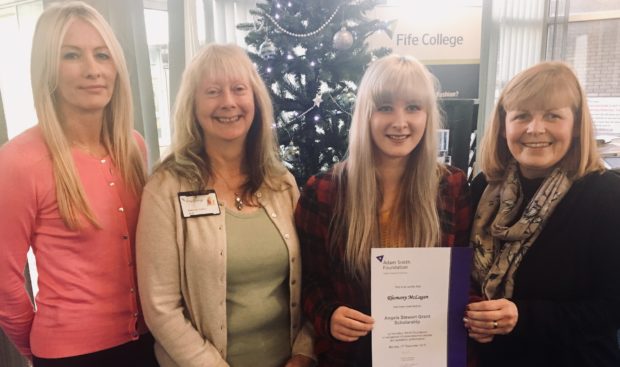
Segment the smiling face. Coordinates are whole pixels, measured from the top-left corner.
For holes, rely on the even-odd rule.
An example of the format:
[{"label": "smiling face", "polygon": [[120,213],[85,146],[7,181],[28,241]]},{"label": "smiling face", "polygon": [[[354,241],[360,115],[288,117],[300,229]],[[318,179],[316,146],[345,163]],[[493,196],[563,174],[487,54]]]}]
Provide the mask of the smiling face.
[{"label": "smiling face", "polygon": [[59,108],[64,114],[71,113],[83,113],[102,112],[106,105],[110,102],[114,89],[117,73],[114,62],[111,57],[110,52],[98,31],[89,23],[80,19],[76,19],[69,26],[61,46],[58,76],[58,83],[55,93]]},{"label": "smiling face", "polygon": [[510,110],[506,112],[505,135],[509,151],[519,164],[520,170],[524,177],[529,178],[547,177],[553,169],[565,156],[571,147],[573,139],[574,123],[574,115],[571,107],[566,106],[541,110],[534,110],[522,109]]},{"label": "smiling face", "polygon": [[245,78],[215,78],[205,77],[199,84],[195,92],[195,111],[196,117],[204,133],[206,146],[217,147],[220,143],[233,143],[244,144],[249,130],[254,119],[255,108],[253,91],[249,81]]},{"label": "smiling face", "polygon": [[411,153],[418,145],[423,137],[426,126],[427,117],[427,113],[420,102],[398,99],[392,102],[386,102],[380,103],[372,113],[370,120],[371,137],[373,141],[378,165],[390,161],[402,161],[404,164]]}]

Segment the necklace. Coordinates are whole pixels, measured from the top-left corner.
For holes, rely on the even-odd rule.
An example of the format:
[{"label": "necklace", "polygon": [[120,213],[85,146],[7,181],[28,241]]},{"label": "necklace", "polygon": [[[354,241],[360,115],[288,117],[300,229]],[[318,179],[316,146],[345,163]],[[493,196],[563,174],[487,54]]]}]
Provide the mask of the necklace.
[{"label": "necklace", "polygon": [[235,206],[237,209],[237,210],[241,211],[244,205],[244,204],[239,194],[238,193],[234,193],[235,197]]},{"label": "necklace", "polygon": [[229,191],[233,193],[235,197],[234,200],[234,206],[235,206],[237,210],[241,211],[245,205],[242,199],[240,194],[234,191],[230,186],[226,180],[222,175],[218,175],[222,180],[226,186]]}]

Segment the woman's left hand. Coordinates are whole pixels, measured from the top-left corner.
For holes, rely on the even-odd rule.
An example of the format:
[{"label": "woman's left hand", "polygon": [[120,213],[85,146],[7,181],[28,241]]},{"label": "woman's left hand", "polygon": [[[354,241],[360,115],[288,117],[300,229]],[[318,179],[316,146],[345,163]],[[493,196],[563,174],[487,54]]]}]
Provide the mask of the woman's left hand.
[{"label": "woman's left hand", "polygon": [[314,365],[314,360],[306,356],[301,355],[297,354],[299,355],[294,355],[285,365],[284,367],[309,367]]},{"label": "woman's left hand", "polygon": [[492,300],[470,303],[467,307],[464,320],[465,326],[473,338],[482,343],[491,341],[494,335],[504,335],[512,332],[518,321],[518,311],[517,307],[512,301],[505,299]]}]

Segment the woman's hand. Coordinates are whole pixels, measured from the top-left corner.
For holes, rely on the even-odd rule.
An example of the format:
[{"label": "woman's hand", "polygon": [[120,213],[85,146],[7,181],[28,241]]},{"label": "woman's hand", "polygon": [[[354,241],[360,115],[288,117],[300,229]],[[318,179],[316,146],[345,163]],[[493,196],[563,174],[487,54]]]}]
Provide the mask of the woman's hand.
[{"label": "woman's hand", "polygon": [[464,320],[464,326],[468,329],[470,337],[481,343],[487,343],[492,341],[495,335],[504,335],[512,332],[518,321],[518,310],[516,306],[513,302],[506,299],[500,299],[498,300],[493,300],[470,303],[467,307]]},{"label": "woman's hand", "polygon": [[352,342],[357,340],[361,337],[367,335],[373,328],[374,321],[371,317],[353,309],[344,306],[340,306],[333,313],[330,320],[330,330],[331,334],[335,339],[346,342]]},{"label": "woman's hand", "polygon": [[301,355],[297,354],[299,355],[295,355],[290,359],[288,361],[284,367],[310,367],[314,365],[314,360],[306,356]]}]

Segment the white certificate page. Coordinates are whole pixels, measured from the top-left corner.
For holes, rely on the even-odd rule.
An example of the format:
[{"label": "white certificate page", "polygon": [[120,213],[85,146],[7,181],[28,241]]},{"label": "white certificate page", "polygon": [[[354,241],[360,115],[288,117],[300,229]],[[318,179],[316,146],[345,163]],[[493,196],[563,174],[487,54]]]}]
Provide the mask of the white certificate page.
[{"label": "white certificate page", "polygon": [[[448,316],[450,300],[451,248],[373,248],[371,254],[371,311],[375,323],[372,333],[372,352],[373,366],[390,367],[449,367],[448,346]],[[459,360],[466,360],[464,355]],[[460,328],[464,330],[461,322]]]}]

